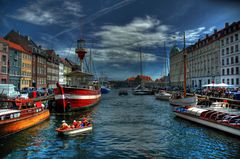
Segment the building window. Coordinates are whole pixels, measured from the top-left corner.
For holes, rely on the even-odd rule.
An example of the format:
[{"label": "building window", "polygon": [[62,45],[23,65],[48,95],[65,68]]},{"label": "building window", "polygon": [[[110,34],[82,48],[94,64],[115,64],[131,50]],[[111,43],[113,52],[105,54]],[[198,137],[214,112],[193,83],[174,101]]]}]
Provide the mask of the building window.
[{"label": "building window", "polygon": [[234,46],[231,46],[231,52],[232,54],[234,50]]},{"label": "building window", "polygon": [[222,49],[222,56],[224,56],[224,49]]},{"label": "building window", "polygon": [[239,67],[236,67],[236,75],[240,74],[239,73]]},{"label": "building window", "polygon": [[224,59],[222,59],[222,66],[224,66]]},{"label": "building window", "polygon": [[229,48],[226,48],[226,54],[229,54]]},{"label": "building window", "polygon": [[7,84],[7,80],[5,79],[1,79],[1,84]]},{"label": "building window", "polygon": [[234,68],[232,66],[231,71],[232,76],[234,73]]},{"label": "building window", "polygon": [[229,79],[227,79],[227,84],[229,84]]},{"label": "building window", "polygon": [[225,79],[222,79],[222,83],[225,83]]},{"label": "building window", "polygon": [[233,42],[233,36],[231,36],[230,39],[231,42]]},{"label": "building window", "polygon": [[231,82],[231,84],[234,85],[234,79],[232,77]]},{"label": "building window", "polygon": [[238,34],[235,34],[235,41],[239,40],[238,39]]},{"label": "building window", "polygon": [[229,38],[226,38],[226,44],[229,44]]},{"label": "building window", "polygon": [[238,45],[235,45],[235,52],[238,52],[239,50]]},{"label": "building window", "polygon": [[6,55],[2,55],[2,63],[3,65],[7,65],[7,59]]},{"label": "building window", "polygon": [[238,56],[236,56],[235,59],[235,63],[238,63],[239,61]]},{"label": "building window", "polygon": [[221,40],[221,45],[224,46],[224,40]]},{"label": "building window", "polygon": [[239,85],[239,78],[236,78],[236,85]]},{"label": "building window", "polygon": [[225,69],[222,69],[222,75],[225,75]]},{"label": "building window", "polygon": [[229,65],[229,58],[227,58],[227,62],[226,65]]},{"label": "building window", "polygon": [[229,68],[227,68],[227,75],[229,75]]},{"label": "building window", "polygon": [[7,67],[6,66],[2,66],[1,68],[1,72],[5,74],[7,73]]},{"label": "building window", "polygon": [[234,57],[231,57],[231,64],[235,63],[234,62]]}]

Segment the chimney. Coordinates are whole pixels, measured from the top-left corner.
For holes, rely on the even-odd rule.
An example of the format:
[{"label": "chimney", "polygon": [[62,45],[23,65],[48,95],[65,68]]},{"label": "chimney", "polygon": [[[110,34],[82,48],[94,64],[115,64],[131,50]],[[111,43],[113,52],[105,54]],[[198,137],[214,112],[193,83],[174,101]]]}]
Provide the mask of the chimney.
[{"label": "chimney", "polygon": [[20,35],[20,31],[16,30],[17,34]]},{"label": "chimney", "polygon": [[25,36],[25,37],[29,42],[30,40],[30,36]]},{"label": "chimney", "polygon": [[206,38],[208,38],[208,34],[206,34]]},{"label": "chimney", "polygon": [[216,34],[217,33],[217,29],[214,29],[214,34]]},{"label": "chimney", "polygon": [[225,23],[225,28],[229,27],[229,23]]}]

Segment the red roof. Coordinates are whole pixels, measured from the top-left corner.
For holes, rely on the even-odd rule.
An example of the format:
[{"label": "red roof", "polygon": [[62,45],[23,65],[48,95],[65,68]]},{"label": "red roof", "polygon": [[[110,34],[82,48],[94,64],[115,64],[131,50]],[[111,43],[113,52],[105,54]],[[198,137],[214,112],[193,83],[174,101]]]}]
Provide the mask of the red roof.
[{"label": "red roof", "polygon": [[152,81],[152,80],[150,76],[141,75],[143,76],[139,75],[136,77],[131,77],[126,80],[131,81],[133,81],[138,77],[142,79],[143,80],[148,81]]},{"label": "red roof", "polygon": [[4,39],[1,37],[0,36],[0,41],[7,43],[8,43],[9,47],[16,50],[21,52],[28,53],[28,52],[23,49],[23,47],[17,44]]}]

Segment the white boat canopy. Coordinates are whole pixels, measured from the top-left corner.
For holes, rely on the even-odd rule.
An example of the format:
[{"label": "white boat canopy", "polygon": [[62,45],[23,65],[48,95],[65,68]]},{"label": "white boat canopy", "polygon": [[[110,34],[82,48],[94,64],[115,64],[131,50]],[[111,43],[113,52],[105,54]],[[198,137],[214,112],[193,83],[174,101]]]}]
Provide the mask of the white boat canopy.
[{"label": "white boat canopy", "polygon": [[222,83],[217,84],[211,83],[212,84],[208,84],[201,86],[204,87],[221,87],[232,88],[236,86],[233,85]]}]

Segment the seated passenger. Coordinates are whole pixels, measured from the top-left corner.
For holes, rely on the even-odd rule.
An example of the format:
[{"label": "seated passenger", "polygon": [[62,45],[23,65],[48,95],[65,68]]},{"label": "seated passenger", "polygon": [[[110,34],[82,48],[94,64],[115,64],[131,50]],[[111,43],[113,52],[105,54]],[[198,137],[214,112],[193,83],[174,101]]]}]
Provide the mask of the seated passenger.
[{"label": "seated passenger", "polygon": [[77,128],[82,128],[83,126],[83,125],[82,121],[78,121],[76,127]]},{"label": "seated passenger", "polygon": [[70,128],[70,127],[65,121],[64,119],[62,122],[62,124],[60,128],[61,130],[65,130]]},{"label": "seated passenger", "polygon": [[76,120],[74,120],[72,126],[73,124],[73,128],[77,128],[76,127],[78,123]]}]

